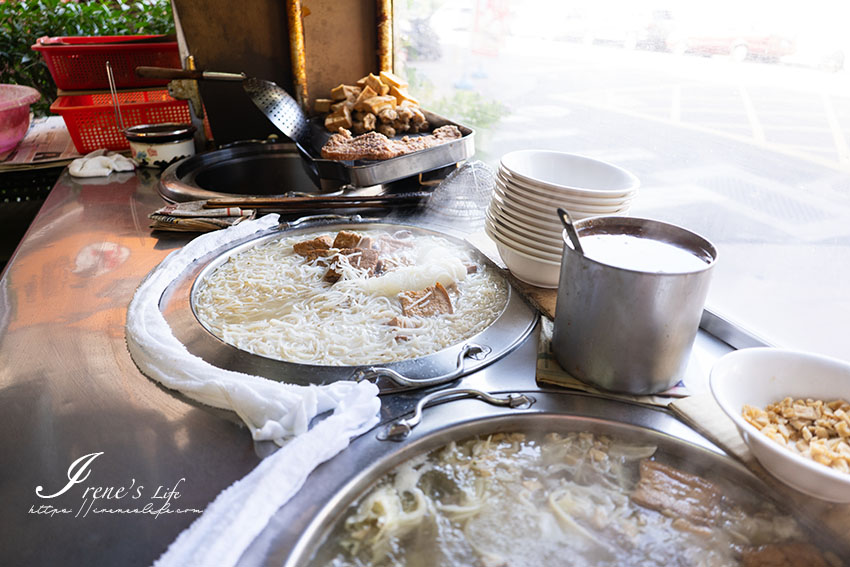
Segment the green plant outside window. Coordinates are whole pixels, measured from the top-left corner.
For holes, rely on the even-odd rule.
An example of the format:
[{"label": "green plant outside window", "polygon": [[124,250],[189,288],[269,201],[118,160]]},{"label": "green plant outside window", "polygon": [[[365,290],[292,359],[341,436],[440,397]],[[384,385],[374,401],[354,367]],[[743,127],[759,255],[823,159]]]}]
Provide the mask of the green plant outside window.
[{"label": "green plant outside window", "polygon": [[30,49],[38,38],[45,36],[86,36],[156,34],[168,34],[174,32],[175,27],[169,0],[142,0],[134,2],[119,0],[71,1],[55,0],[13,0],[0,3],[0,83],[10,83],[32,86],[42,94],[42,99],[32,107],[36,116],[49,115],[49,106],[56,97],[57,89],[40,54]]}]

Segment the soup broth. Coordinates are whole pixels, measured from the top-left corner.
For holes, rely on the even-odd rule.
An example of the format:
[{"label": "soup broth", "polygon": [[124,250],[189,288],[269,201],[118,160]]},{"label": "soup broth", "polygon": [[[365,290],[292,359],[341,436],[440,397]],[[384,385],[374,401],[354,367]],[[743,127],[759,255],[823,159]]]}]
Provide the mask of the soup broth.
[{"label": "soup broth", "polygon": [[451,444],[403,464],[381,480],[343,516],[309,565],[318,566],[536,566],[725,566],[746,565],[785,550],[802,553],[810,567],[825,557],[805,539],[795,521],[765,501],[661,463],[655,446],[619,441],[603,435],[575,432],[563,435],[496,434]]},{"label": "soup broth", "polygon": [[587,257],[605,264],[624,269],[654,273],[684,273],[698,271],[706,268],[710,264],[707,260],[686,249],[667,242],[625,234],[593,234],[581,237],[581,245]]}]

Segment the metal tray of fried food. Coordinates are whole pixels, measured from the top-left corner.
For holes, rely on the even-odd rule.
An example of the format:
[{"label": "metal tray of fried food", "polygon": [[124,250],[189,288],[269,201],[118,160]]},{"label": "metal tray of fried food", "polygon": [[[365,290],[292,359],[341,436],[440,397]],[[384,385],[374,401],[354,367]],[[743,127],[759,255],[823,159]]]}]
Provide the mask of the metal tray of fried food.
[{"label": "metal tray of fried food", "polygon": [[[461,131],[462,137],[443,144],[385,160],[362,160],[346,161],[325,159],[321,157],[321,149],[331,136],[331,132],[325,129],[321,119],[316,118],[310,119],[310,137],[304,144],[297,144],[299,150],[316,177],[324,183],[329,182],[356,187],[369,187],[388,183],[452,165],[470,158],[474,153],[474,131],[470,128],[459,124],[432,112],[422,109],[429,124],[431,131],[444,125],[454,125]],[[431,133],[425,132],[421,134],[406,134],[412,137]],[[401,139],[405,135],[399,135],[392,139]]]}]

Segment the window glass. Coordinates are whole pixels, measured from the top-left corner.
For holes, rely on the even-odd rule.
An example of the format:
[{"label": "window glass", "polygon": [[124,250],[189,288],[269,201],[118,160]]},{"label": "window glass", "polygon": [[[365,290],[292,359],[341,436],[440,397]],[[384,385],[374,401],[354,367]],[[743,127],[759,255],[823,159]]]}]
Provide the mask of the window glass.
[{"label": "window glass", "polygon": [[503,153],[526,148],[554,149],[602,159],[628,169],[641,179],[641,188],[628,214],[673,222],[706,236],[720,249],[707,307],[774,344],[850,359],[850,109],[849,35],[850,8],[838,2],[718,1],[707,3],[647,1],[471,0],[421,1],[396,1],[396,71],[405,74],[426,107],[476,129],[476,156],[496,168]]}]

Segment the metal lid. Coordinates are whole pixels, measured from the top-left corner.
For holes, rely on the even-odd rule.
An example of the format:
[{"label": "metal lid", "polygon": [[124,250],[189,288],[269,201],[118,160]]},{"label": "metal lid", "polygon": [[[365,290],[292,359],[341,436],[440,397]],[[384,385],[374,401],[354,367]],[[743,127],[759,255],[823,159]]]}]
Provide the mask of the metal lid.
[{"label": "metal lid", "polygon": [[190,124],[170,123],[162,123],[160,124],[144,124],[130,127],[125,130],[125,136],[131,141],[153,143],[164,143],[190,139],[193,137],[196,127]]}]

